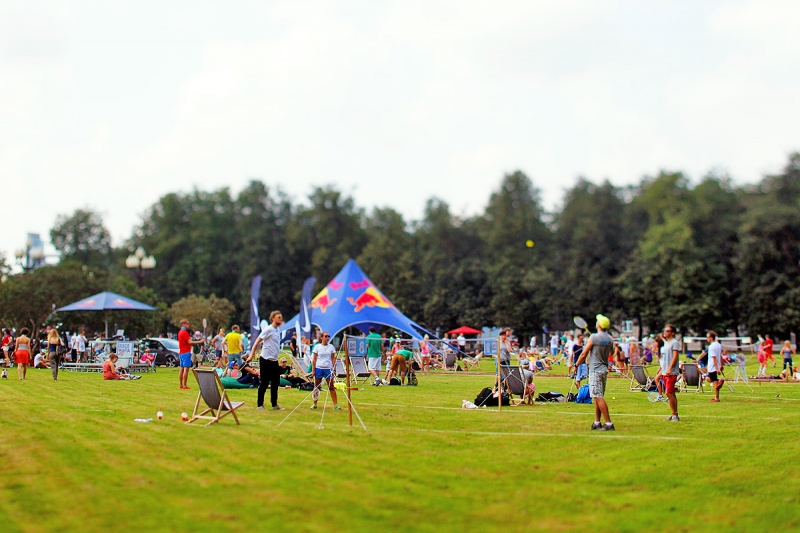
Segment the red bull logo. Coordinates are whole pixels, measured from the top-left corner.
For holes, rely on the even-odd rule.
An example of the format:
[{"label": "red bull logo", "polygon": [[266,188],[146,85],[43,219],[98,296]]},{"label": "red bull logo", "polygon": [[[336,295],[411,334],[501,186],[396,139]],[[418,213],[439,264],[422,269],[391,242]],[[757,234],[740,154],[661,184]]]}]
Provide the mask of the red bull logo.
[{"label": "red bull logo", "polygon": [[325,288],[314,298],[310,304],[312,308],[320,309],[320,312],[325,313],[328,307],[334,304],[338,300],[335,298],[330,298],[327,287]]},{"label": "red bull logo", "polygon": [[334,279],[328,284],[328,288],[329,288],[333,291],[337,291],[341,289],[344,285],[344,283],[340,282],[339,282]]},{"label": "red bull logo", "polygon": [[115,299],[113,302],[115,305],[123,307],[131,307],[133,304],[125,300],[119,299]]},{"label": "red bull logo", "polygon": [[362,281],[358,282],[350,282],[349,285],[351,289],[356,290],[363,288],[372,286],[371,282],[370,281],[366,279],[362,279]]},{"label": "red bull logo", "polygon": [[366,307],[374,308],[375,307],[387,308],[391,307],[391,303],[373,287],[370,287],[355,299],[348,297],[347,299],[350,304],[354,306],[354,311],[359,312]]},{"label": "red bull logo", "polygon": [[90,307],[94,305],[96,303],[94,299],[90,299],[90,300],[85,301],[78,304],[78,307]]}]

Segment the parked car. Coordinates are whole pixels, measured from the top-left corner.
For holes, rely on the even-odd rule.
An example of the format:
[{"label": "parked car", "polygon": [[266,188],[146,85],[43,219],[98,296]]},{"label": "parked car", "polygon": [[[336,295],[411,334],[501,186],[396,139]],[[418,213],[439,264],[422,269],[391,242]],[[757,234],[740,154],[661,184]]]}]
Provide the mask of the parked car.
[{"label": "parked car", "polygon": [[155,354],[155,364],[168,367],[177,367],[179,362],[179,346],[177,340],[166,338],[148,338],[140,341],[139,349],[141,354],[146,349]]}]

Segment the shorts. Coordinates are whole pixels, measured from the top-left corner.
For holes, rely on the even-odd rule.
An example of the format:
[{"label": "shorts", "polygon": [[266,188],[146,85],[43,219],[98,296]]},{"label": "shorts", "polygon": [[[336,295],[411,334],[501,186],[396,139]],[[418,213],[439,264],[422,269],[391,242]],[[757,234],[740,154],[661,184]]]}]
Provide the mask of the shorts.
[{"label": "shorts", "polygon": [[604,398],[608,374],[605,372],[601,372],[597,373],[589,373],[589,390],[591,398]]},{"label": "shorts", "polygon": [[577,371],[575,379],[578,381],[582,381],[582,380],[587,378],[588,374],[588,367],[586,363],[581,363],[583,364],[579,365]]},{"label": "shorts", "polygon": [[380,372],[381,370],[381,358],[379,357],[375,357],[373,358],[368,358],[368,369],[372,371],[375,371]]},{"label": "shorts", "polygon": [[195,364],[199,365],[202,361],[202,353],[196,353],[192,352],[192,358],[193,364]]},{"label": "shorts", "polygon": [[708,376],[709,382],[715,383],[713,382],[718,382],[718,378],[717,373],[716,371],[712,372],[708,372]]},{"label": "shorts", "polygon": [[230,364],[234,363],[234,362],[238,364],[238,365],[240,369],[243,365],[242,353],[229,353],[228,356],[228,360]]},{"label": "shorts", "polygon": [[182,368],[192,368],[192,355],[190,351],[186,353],[179,354],[179,360],[180,358],[179,366]]},{"label": "shorts", "polygon": [[399,371],[403,373],[407,372],[406,362],[405,358],[401,355],[393,355],[390,368],[393,373]]},{"label": "shorts", "polygon": [[320,379],[330,379],[334,377],[333,369],[327,368],[315,368],[315,378]]},{"label": "shorts", "polygon": [[221,358],[222,356],[223,351],[219,349],[216,349],[215,351],[215,355],[217,359]]},{"label": "shorts", "polygon": [[552,347],[551,348],[551,352],[553,357],[557,356],[558,350],[558,348]]},{"label": "shorts", "polygon": [[663,375],[662,377],[664,385],[664,394],[675,394],[675,387],[677,380],[678,376],[670,374],[668,375]]}]

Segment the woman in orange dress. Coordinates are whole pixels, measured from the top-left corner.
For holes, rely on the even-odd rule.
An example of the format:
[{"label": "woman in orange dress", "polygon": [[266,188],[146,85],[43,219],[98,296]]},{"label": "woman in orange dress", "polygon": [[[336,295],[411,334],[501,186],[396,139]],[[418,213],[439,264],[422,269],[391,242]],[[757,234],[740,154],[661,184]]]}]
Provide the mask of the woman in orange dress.
[{"label": "woman in orange dress", "polygon": [[30,332],[28,328],[22,328],[20,331],[20,335],[15,342],[15,359],[17,366],[19,379],[23,381],[26,377],[27,369],[30,362],[30,353],[31,341],[28,336]]}]

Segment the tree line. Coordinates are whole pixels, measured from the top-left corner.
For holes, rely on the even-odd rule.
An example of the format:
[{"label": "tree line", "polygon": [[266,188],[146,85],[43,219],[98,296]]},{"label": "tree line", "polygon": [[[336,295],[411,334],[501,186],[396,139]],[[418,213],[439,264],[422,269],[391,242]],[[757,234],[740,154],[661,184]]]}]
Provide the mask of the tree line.
[{"label": "tree line", "polygon": [[[520,171],[505,175],[481,214],[465,217],[453,214],[446,202],[436,198],[427,200],[422,219],[410,221],[393,208],[379,207],[368,211],[334,186],[315,187],[305,203],[296,203],[282,191],[253,180],[235,196],[229,189],[169,193],[149,208],[128,241],[114,249],[99,214],[85,209],[58,218],[50,239],[62,255],[59,265],[9,276],[0,288],[0,320],[8,324],[47,320],[47,305],[61,305],[89,294],[91,290],[108,288],[157,306],[162,312],[135,325],[142,329],[155,328],[170,316],[166,308],[192,295],[225,299],[233,304],[232,321],[248,323],[250,280],[259,273],[264,277],[259,305],[262,310],[281,309],[290,316],[297,308],[303,281],[309,276],[317,277],[319,291],[352,256],[397,307],[427,328],[447,330],[460,324],[510,326],[523,335],[570,328],[573,315],[592,317],[601,311],[617,322],[630,319],[654,332],[669,322],[686,332],[707,330],[787,335],[800,326],[800,154],[792,154],[781,174],[765,176],[757,185],[735,186],[727,176],[710,173],[694,184],[681,172],[661,172],[627,188],[581,179],[565,193],[563,204],[553,212],[544,211],[538,188]],[[124,258],[139,245],[157,258],[158,265],[139,289],[124,268]],[[37,310],[20,305],[26,291],[46,291]]]}]

